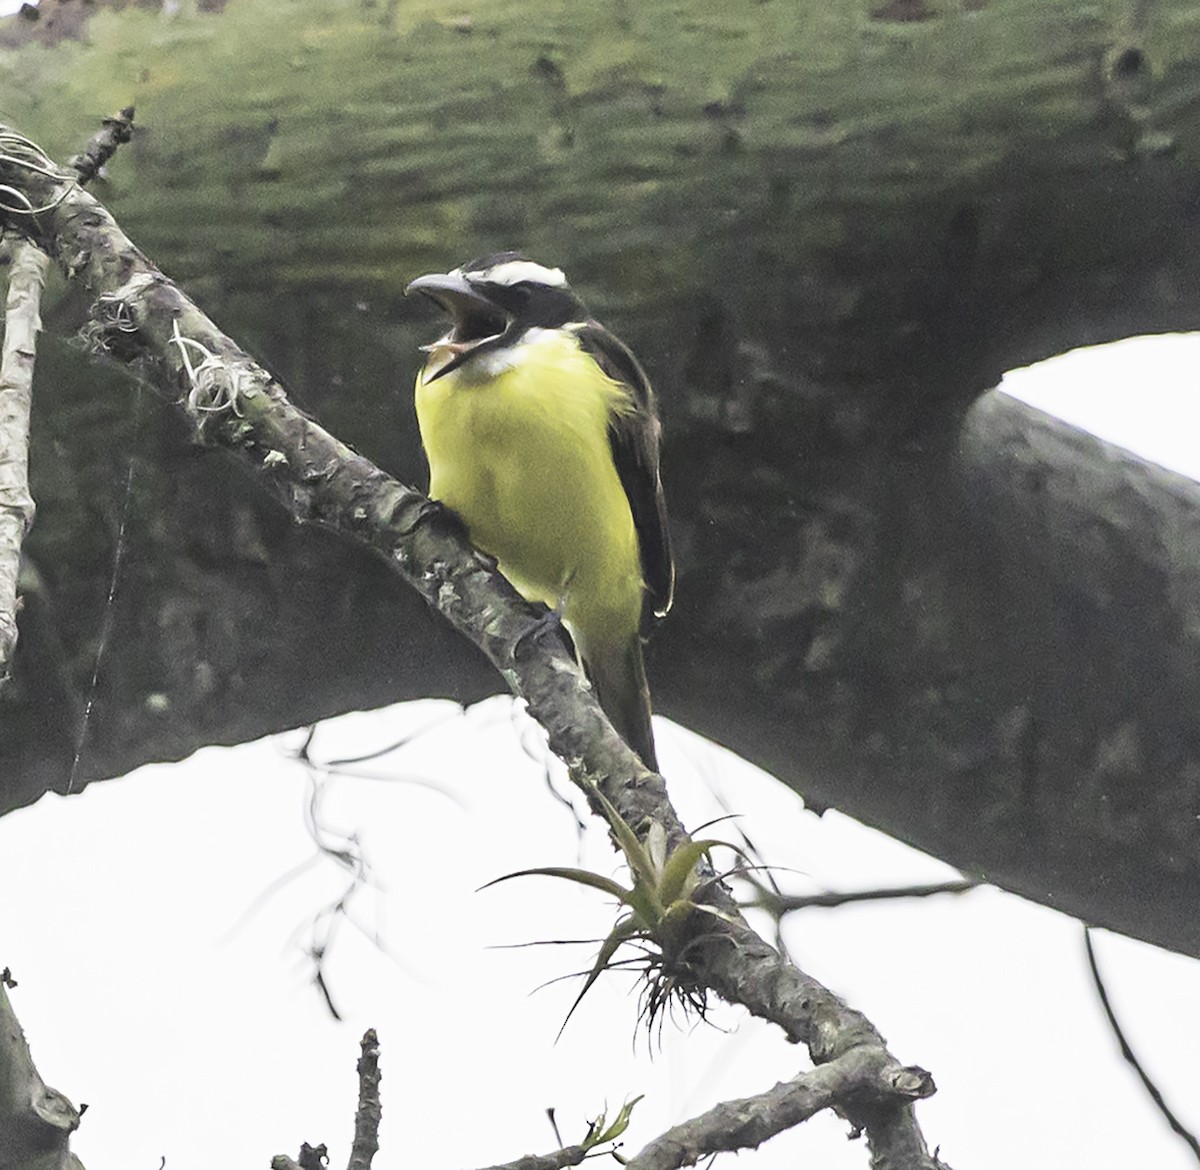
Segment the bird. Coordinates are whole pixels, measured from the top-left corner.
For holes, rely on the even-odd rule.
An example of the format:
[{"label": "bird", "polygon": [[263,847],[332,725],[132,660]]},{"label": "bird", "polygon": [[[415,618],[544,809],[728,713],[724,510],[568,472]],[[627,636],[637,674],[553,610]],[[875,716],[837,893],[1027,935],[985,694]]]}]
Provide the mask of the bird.
[{"label": "bird", "polygon": [[430,471],[429,496],[460,516],[471,538],[526,599],[555,611],[571,637],[580,664],[609,720],[650,771],[658,770],[643,652],[643,630],[673,604],[675,571],[659,463],[661,428],[649,379],[630,349],[589,314],[560,269],[536,262],[519,252],[507,250],[413,280],[404,291],[429,297],[452,320],[448,333],[421,349],[428,355],[416,382],[414,407]]}]

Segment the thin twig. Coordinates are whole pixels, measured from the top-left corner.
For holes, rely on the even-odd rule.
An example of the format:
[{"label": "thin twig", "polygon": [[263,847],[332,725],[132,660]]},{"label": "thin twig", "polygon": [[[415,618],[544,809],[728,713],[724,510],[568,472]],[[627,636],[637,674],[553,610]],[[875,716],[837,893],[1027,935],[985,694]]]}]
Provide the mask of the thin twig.
[{"label": "thin twig", "polygon": [[1090,970],[1100,1002],[1112,1031],[1118,1042],[1122,1056],[1135,1072],[1155,1106],[1162,1115],[1173,1132],[1182,1138],[1200,1162],[1200,1143],[1190,1130],[1179,1120],[1166,1103],[1162,1093],[1146,1072],[1130,1045],[1117,1019],[1099,970],[1091,936],[1091,928],[1085,924],[1083,929],[1086,952]]},{"label": "thin twig", "polygon": [[777,918],[789,913],[810,908],[833,908],[861,902],[910,898],[923,898],[941,894],[960,895],[978,888],[984,883],[971,879],[964,879],[946,882],[848,892],[828,892],[804,895],[785,895],[765,887],[758,881],[741,872],[735,872],[734,876],[752,885],[757,892],[755,896],[740,903],[745,908],[761,909]]},{"label": "thin twig", "polygon": [[[127,535],[132,503],[136,461],[130,456],[127,463],[125,481],[107,592],[105,598],[100,634],[93,659],[91,676],[75,740],[75,744],[65,790],[67,795],[73,793],[91,726],[91,719],[99,691],[99,681],[102,667],[113,633],[115,622],[115,602],[127,545]],[[139,427],[141,419],[141,387],[138,386],[134,415]]]}]

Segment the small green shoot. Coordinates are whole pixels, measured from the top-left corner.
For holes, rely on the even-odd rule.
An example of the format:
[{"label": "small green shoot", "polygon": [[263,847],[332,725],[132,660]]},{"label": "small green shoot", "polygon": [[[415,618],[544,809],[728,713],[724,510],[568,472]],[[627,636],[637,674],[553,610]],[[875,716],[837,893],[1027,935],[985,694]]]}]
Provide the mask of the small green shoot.
[{"label": "small green shoot", "polygon": [[600,1145],[615,1141],[622,1136],[628,1127],[633,1109],[644,1098],[643,1093],[625,1103],[611,1124],[607,1124],[607,1109],[591,1122],[587,1134],[581,1144],[586,1150],[591,1150]]}]

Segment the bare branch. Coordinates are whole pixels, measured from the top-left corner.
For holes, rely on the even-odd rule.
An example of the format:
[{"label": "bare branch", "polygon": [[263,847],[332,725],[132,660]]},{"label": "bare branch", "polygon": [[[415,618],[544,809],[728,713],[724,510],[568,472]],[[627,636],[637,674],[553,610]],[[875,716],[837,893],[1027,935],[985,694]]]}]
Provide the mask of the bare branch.
[{"label": "bare branch", "polygon": [[702,1115],[669,1129],[626,1163],[629,1170],[673,1170],[694,1164],[707,1155],[753,1148],[819,1112],[853,1099],[889,1104],[899,1095],[914,1100],[930,1096],[935,1088],[927,1072],[895,1065],[879,1047],[854,1049],[831,1062],[808,1071],[757,1096],[722,1103]]},{"label": "bare branch", "polygon": [[361,1055],[357,1065],[359,1080],[359,1097],[355,1120],[355,1134],[347,1170],[369,1170],[373,1158],[379,1147],[378,1135],[382,1114],[382,1109],[379,1086],[381,1079],[378,1036],[373,1028],[368,1028],[361,1039]]},{"label": "bare branch", "polygon": [[97,176],[114,154],[119,146],[130,141],[133,133],[134,106],[124,108],[115,115],[103,119],[101,130],[96,133],[82,152],[69,160],[67,165],[75,170],[79,182],[86,183]]},{"label": "bare branch", "polygon": [[510,1162],[486,1168],[486,1170],[564,1170],[564,1168],[581,1164],[589,1153],[588,1147],[580,1145],[563,1148],[547,1155],[527,1155]]},{"label": "bare branch", "polygon": [[8,293],[6,301],[3,348],[0,357],[0,687],[7,680],[17,640],[18,578],[22,543],[33,523],[35,508],[28,481],[29,424],[37,333],[41,329],[40,300],[49,266],[49,257],[29,240],[19,239],[12,241]]}]

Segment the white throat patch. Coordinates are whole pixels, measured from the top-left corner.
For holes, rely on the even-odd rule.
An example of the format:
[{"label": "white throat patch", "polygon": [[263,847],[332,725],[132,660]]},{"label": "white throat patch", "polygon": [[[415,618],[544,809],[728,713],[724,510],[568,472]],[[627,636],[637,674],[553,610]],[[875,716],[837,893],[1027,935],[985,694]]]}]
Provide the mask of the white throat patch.
[{"label": "white throat patch", "polygon": [[525,331],[514,343],[473,355],[466,360],[456,373],[466,382],[490,381],[518,365],[522,359],[521,351],[530,346],[538,346],[554,340],[558,331],[536,327]]}]

